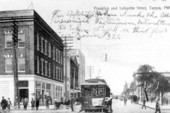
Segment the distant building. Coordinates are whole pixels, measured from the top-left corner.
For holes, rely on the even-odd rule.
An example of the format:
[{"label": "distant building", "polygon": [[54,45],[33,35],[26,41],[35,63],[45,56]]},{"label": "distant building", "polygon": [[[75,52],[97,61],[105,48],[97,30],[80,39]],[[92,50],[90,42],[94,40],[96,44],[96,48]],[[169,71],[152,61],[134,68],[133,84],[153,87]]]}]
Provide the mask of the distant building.
[{"label": "distant building", "polygon": [[18,59],[18,63],[19,85],[19,90],[21,102],[24,98],[28,98],[30,104],[32,98],[40,98],[41,104],[45,103],[46,96],[50,96],[54,101],[54,97],[60,99],[63,95],[64,90],[63,61],[63,48],[64,46],[61,39],[48,25],[34,10],[18,10],[16,11],[4,11],[0,12],[0,51],[0,91],[0,97],[4,96],[6,99],[10,97],[13,104],[14,100],[14,82],[13,78],[12,59],[13,56],[12,51],[12,34],[11,27],[12,23],[10,21],[16,20],[19,28],[18,37],[19,38],[17,55]]},{"label": "distant building", "polygon": [[69,51],[69,56],[67,64],[70,65],[66,67],[68,67],[67,72],[68,78],[69,80],[67,84],[68,84],[68,91],[70,95],[74,95],[76,97],[80,96],[80,92],[81,84],[84,83],[85,79],[85,59],[84,54],[80,51],[82,50],[77,49],[73,49]]}]

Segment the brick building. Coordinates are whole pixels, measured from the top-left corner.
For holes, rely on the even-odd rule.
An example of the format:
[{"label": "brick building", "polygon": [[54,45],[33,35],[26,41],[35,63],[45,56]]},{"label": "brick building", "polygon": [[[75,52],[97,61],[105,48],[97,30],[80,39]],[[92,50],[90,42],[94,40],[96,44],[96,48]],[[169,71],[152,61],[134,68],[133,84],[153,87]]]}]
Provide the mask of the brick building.
[{"label": "brick building", "polygon": [[12,50],[12,36],[11,25],[12,25],[11,21],[16,20],[18,25],[18,39],[19,37],[17,53],[18,63],[18,68],[19,90],[21,102],[24,98],[28,98],[29,102],[31,101],[31,98],[39,97],[42,104],[45,103],[46,96],[50,96],[54,101],[54,97],[59,99],[63,96],[64,92],[63,59],[63,50],[64,46],[63,45],[62,40],[44,20],[33,10],[19,10],[15,11],[1,11],[0,14],[0,54],[0,97],[3,96],[6,98],[10,97],[13,104],[14,100],[14,82],[12,60],[13,53]]}]

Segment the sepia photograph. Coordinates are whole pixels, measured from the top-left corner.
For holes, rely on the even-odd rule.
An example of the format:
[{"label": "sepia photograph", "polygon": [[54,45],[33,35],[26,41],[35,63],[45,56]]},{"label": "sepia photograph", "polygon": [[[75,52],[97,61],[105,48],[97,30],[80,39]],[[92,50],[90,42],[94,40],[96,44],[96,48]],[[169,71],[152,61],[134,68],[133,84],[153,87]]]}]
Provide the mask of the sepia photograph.
[{"label": "sepia photograph", "polygon": [[170,113],[170,0],[0,0],[0,113],[93,113]]}]

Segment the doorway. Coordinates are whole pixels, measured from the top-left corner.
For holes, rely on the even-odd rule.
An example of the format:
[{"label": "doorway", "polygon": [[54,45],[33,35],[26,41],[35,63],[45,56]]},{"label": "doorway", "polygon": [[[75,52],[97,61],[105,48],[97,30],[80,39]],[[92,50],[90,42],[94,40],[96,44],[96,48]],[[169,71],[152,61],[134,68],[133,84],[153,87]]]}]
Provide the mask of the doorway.
[{"label": "doorway", "polygon": [[19,89],[20,98],[20,102],[23,102],[23,99],[26,98],[28,99],[28,89]]}]

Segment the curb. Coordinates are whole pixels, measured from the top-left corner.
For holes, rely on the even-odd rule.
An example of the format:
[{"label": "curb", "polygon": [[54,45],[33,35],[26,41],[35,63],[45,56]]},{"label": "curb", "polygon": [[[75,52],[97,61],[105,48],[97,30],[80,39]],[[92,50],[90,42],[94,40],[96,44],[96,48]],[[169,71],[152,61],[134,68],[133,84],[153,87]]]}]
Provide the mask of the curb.
[{"label": "curb", "polygon": [[[145,105],[147,106],[145,107],[155,110],[155,108]],[[141,105],[143,104],[137,103],[135,104]]]},{"label": "curb", "polygon": [[[155,108],[145,105],[147,106],[145,107],[155,110]],[[160,109],[163,110],[170,110],[170,108],[168,109]],[[137,103],[135,104],[141,105],[143,104]]]}]

